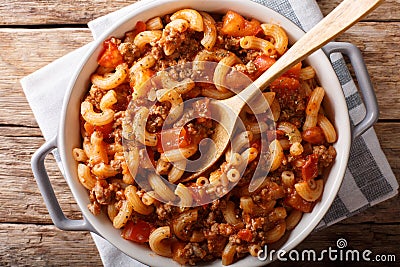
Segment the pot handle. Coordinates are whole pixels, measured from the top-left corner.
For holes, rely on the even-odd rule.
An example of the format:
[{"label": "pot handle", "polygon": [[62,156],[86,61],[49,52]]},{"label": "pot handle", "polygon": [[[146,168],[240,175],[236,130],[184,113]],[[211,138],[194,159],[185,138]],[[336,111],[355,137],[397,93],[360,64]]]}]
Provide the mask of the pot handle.
[{"label": "pot handle", "polygon": [[366,110],[366,114],[362,121],[353,127],[352,131],[352,135],[353,139],[359,136],[369,129],[378,120],[379,112],[377,100],[372,84],[371,80],[360,50],[354,45],[350,43],[344,42],[331,42],[326,45],[323,48],[324,51],[328,56],[333,53],[338,52],[345,54],[349,58],[354,71],[363,100]]},{"label": "pot handle", "polygon": [[89,223],[85,218],[81,220],[76,220],[68,219],[63,212],[56,197],[44,164],[45,157],[52,151],[57,148],[57,139],[55,136],[54,138],[42,145],[33,155],[31,161],[32,170],[36,181],[50,215],[53,222],[56,227],[62,230],[77,231],[90,231],[96,233],[95,229]]}]

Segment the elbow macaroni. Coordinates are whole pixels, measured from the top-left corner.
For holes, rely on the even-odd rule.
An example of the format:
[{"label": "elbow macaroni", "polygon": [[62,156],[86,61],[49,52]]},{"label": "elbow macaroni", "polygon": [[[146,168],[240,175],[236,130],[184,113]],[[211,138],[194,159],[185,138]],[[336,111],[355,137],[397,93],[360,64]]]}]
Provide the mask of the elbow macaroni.
[{"label": "elbow macaroni", "polygon": [[203,31],[203,18],[199,12],[195,10],[191,9],[183,9],[176,12],[171,16],[171,20],[173,21],[177,19],[184,19],[188,21],[190,26],[189,27],[194,30],[197,31]]},{"label": "elbow macaroni", "polygon": [[261,24],[261,28],[263,29],[264,34],[268,37],[272,37],[272,38],[274,42],[274,46],[279,55],[283,55],[287,48],[288,44],[288,38],[285,31],[279,26],[275,24]]},{"label": "elbow macaroni", "polygon": [[205,48],[209,50],[210,49],[215,45],[217,38],[217,30],[215,24],[215,20],[208,13],[204,12],[200,12],[201,16],[202,14],[203,20],[204,36],[200,42]]},{"label": "elbow macaroni", "polygon": [[245,49],[254,49],[262,51],[265,55],[269,56],[273,56],[275,53],[275,46],[270,42],[264,39],[253,36],[245,36],[240,39],[240,46]]},{"label": "elbow macaroni", "polygon": [[114,73],[109,74],[105,75],[93,74],[91,78],[92,83],[96,86],[102,89],[107,90],[115,88],[121,84],[124,83],[126,78],[128,74],[128,64],[124,63],[117,66]]},{"label": "elbow macaroni", "polygon": [[162,242],[164,241],[171,237],[171,231],[169,226],[164,226],[158,228],[151,233],[149,237],[149,243],[150,247],[153,251],[159,255],[166,257],[171,257],[172,255],[171,246],[168,244]]}]

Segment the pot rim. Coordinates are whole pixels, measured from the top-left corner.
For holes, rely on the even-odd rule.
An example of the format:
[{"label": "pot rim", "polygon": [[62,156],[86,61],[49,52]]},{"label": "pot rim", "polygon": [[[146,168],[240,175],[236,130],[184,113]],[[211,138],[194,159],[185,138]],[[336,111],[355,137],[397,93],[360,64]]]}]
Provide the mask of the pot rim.
[{"label": "pot rim", "polygon": [[[93,42],[78,67],[71,80],[64,100],[58,135],[58,146],[65,173],[65,178],[84,216],[97,232],[115,246],[129,256],[145,264],[167,266],[178,266],[179,264],[170,259],[159,256],[146,247],[147,253],[143,253],[143,246],[124,240],[106,227],[98,216],[94,216],[86,207],[87,203],[83,198],[84,187],[76,180],[76,163],[74,164],[72,156],[68,156],[66,152],[70,150],[68,142],[71,132],[67,130],[67,125],[71,100],[82,95],[82,91],[77,85],[83,84],[88,75],[83,73],[87,67],[87,62],[93,61],[101,46],[103,41],[111,36],[115,36],[114,32],[124,32],[129,29],[126,26],[128,21],[136,21],[142,18],[152,18],[146,14],[155,14],[155,9],[159,9],[161,14],[166,14],[184,7],[191,7],[204,10],[223,11],[230,9],[236,10],[241,14],[261,20],[261,13],[270,20],[265,22],[277,22],[283,26],[290,37],[296,39],[305,33],[299,27],[285,17],[265,6],[251,1],[231,0],[207,0],[205,5],[202,1],[168,0],[151,1],[138,2],[137,8],[128,15],[122,18],[102,34],[98,39]],[[335,148],[340,148],[340,158],[336,160],[334,169],[338,171],[328,176],[336,181],[327,180],[333,187],[324,189],[323,198],[314,208],[313,212],[307,215],[307,226],[303,229],[297,229],[296,234],[290,234],[286,243],[280,249],[287,251],[292,249],[305,239],[318,224],[332,204],[342,182],[346,168],[350,150],[351,137],[347,106],[344,97],[340,84],[329,60],[321,49],[310,56],[309,60],[318,61],[317,75],[319,76],[326,72],[331,75],[329,88],[338,88],[336,93],[342,96],[337,99],[330,99],[329,103],[334,110],[335,116],[340,115],[340,125],[338,120],[334,121],[336,129],[340,130],[339,136],[340,142],[335,144]],[[255,257],[248,256],[231,266],[261,266],[267,262],[260,261]],[[211,264],[219,265],[217,260]],[[321,75],[320,80],[326,80]]]}]

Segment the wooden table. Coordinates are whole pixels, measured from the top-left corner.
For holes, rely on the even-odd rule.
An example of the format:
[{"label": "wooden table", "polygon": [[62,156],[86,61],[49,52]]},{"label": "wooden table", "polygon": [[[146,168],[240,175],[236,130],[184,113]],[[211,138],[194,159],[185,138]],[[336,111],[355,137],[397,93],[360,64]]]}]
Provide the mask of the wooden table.
[{"label": "wooden table", "polygon": [[[19,1],[15,0],[3,0],[0,6],[0,144],[0,176],[1,180],[0,215],[0,266],[14,265],[51,265],[100,266],[101,262],[98,252],[88,232],[66,232],[59,230],[53,225],[31,172],[30,159],[34,152],[44,141],[30,108],[24,96],[19,80],[25,76],[92,40],[90,32],[86,25],[88,21],[124,6],[133,1],[119,0],[68,0],[62,1],[50,0],[46,1],[34,0]],[[339,38],[339,40],[351,42],[361,49],[374,84],[380,107],[380,119],[375,128],[384,151],[398,180],[400,176],[400,96],[399,92],[400,82],[399,68],[400,62],[400,0],[387,0],[382,6]],[[299,250],[310,249],[321,251],[330,247],[335,248],[337,238],[345,238],[351,248],[360,250],[369,249],[375,254],[394,254],[400,263],[400,213],[399,196],[386,201],[335,225],[311,235],[299,246]],[[46,163],[58,198],[65,213],[71,218],[80,218],[80,212],[65,182],[59,174],[54,159],[47,159]],[[340,0],[318,0],[325,15],[338,4]],[[325,261],[326,266],[334,266],[339,263]],[[380,266],[375,262],[370,262],[366,266]],[[279,267],[281,262],[272,264]],[[310,264],[317,266],[319,262]]]}]

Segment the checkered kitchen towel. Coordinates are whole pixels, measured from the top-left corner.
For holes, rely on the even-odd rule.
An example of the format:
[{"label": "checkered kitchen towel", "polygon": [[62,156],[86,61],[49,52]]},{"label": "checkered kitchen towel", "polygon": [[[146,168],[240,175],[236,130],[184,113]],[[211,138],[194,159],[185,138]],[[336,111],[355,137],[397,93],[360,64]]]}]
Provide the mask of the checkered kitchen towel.
[{"label": "checkered kitchen towel", "polygon": [[[372,128],[355,140],[352,144],[348,166],[341,188],[332,206],[316,229],[321,229],[353,215],[367,208],[392,197],[397,194],[398,184],[384,154],[381,149],[374,130]],[[56,135],[56,131],[59,121],[62,100],[74,68],[79,62],[89,45],[87,45],[61,58],[21,80],[22,87],[45,138],[48,140]],[[323,17],[315,0],[252,0],[269,7],[285,16],[306,31],[312,28]],[[338,53],[331,56],[332,64],[342,85],[348,106],[351,120],[353,124],[359,123],[365,115],[365,109],[360,96],[342,57]],[[118,250],[103,239],[93,233],[93,238],[99,250],[102,259],[105,266],[145,266],[130,258]],[[95,39],[99,37],[103,31],[124,15],[133,10],[154,0],[143,0],[90,22],[89,26]],[[50,72],[52,77],[57,77],[57,79],[48,79]]]}]

